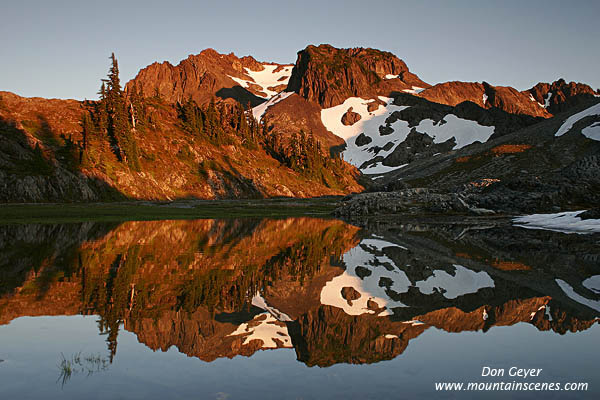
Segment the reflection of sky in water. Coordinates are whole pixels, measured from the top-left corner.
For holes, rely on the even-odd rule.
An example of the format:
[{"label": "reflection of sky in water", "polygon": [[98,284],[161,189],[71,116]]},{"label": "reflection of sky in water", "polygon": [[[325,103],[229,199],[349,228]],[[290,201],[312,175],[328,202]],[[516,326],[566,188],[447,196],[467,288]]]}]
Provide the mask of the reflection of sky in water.
[{"label": "reflection of sky in water", "polygon": [[[75,375],[62,388],[56,381],[59,375],[58,364],[61,352],[67,356],[76,352],[106,354],[105,336],[98,336],[95,316],[19,318],[0,328],[0,358],[6,360],[0,364],[0,382],[3,398],[60,399],[78,398],[95,399],[117,398],[162,399],[210,399],[227,394],[232,398],[342,398],[346,399],[387,398],[393,393],[410,398],[433,395],[434,381],[480,381],[481,366],[543,368],[542,375],[529,381],[581,381],[590,383],[590,390],[583,397],[580,391],[569,398],[596,398],[600,393],[597,383],[597,345],[600,328],[597,324],[585,331],[563,335],[539,331],[533,326],[521,323],[510,327],[495,327],[486,333],[478,332],[449,333],[430,328],[411,343],[405,352],[393,360],[367,365],[338,364],[327,368],[309,368],[296,360],[295,352],[290,349],[259,351],[249,358],[240,356],[207,363],[180,353],[173,348],[166,352],[154,352],[138,342],[134,334],[122,330],[119,336],[119,349],[113,364],[105,371],[88,376]],[[564,398],[565,393],[559,393],[562,397],[544,392],[544,398]],[[476,394],[460,398],[479,398]]]}]

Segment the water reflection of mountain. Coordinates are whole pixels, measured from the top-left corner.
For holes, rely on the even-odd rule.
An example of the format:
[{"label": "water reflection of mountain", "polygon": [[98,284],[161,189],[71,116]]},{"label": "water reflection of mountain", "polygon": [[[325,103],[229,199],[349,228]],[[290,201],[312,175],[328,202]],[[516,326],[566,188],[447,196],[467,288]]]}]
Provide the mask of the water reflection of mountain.
[{"label": "water reflection of mountain", "polygon": [[20,316],[99,314],[99,330],[106,335],[111,357],[116,354],[119,328],[134,332],[140,342],[155,350],[177,347],[181,352],[208,361],[221,357],[248,356],[260,349],[295,348],[299,360],[309,365],[327,366],[336,363],[369,363],[396,357],[404,351],[411,340],[432,326],[449,332],[484,330],[523,322],[561,334],[589,329],[600,314],[600,249],[595,235],[582,236],[504,227],[412,224],[372,227],[365,231],[337,220],[296,218],[276,220],[217,220],[129,222],[118,225],[91,224],[2,226],[0,232],[0,323],[5,324]]}]

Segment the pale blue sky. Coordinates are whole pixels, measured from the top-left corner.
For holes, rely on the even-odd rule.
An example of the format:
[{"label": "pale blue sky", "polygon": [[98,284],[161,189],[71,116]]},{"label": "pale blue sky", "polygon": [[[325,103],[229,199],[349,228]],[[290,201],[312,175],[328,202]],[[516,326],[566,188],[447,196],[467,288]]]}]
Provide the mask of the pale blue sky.
[{"label": "pale blue sky", "polygon": [[109,53],[115,51],[121,67],[121,77],[124,82],[134,77],[139,70],[152,62],[168,60],[173,64],[208,47],[242,56],[249,54],[260,60],[293,63],[299,50],[310,44],[329,43],[337,47],[372,47],[390,51],[404,60],[412,71],[431,84],[450,80],[487,81],[496,85],[511,85],[522,91],[541,81],[552,81],[561,77],[600,87],[600,48],[598,44],[600,16],[600,1],[401,1],[237,1],[70,1],[22,0],[3,4],[0,19],[0,90],[14,91],[19,95],[64,98],[95,98],[100,79],[107,74]]}]

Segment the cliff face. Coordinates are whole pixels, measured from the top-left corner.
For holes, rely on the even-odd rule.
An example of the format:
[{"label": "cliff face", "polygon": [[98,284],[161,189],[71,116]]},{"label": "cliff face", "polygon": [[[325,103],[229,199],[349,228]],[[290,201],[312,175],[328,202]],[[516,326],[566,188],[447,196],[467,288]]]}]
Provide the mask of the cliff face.
[{"label": "cliff face", "polygon": [[535,101],[531,99],[527,93],[520,92],[511,87],[493,86],[485,83],[452,81],[435,85],[421,93],[420,96],[432,102],[454,106],[465,101],[469,101],[487,109],[496,108],[511,114],[548,118],[552,115]]},{"label": "cliff face", "polygon": [[288,91],[293,91],[308,100],[318,103],[321,107],[326,108],[341,104],[349,97],[365,97],[390,96],[395,92],[399,92],[405,89],[412,89],[412,85],[423,89],[430,86],[419,79],[415,74],[411,73],[405,63],[390,53],[368,48],[337,49],[329,45],[321,45],[317,47],[311,45],[298,53],[298,58],[287,88]]},{"label": "cliff face", "polygon": [[343,145],[344,140],[328,131],[322,123],[320,115],[321,109],[318,104],[307,100],[297,94],[294,93],[282,101],[275,104],[267,109],[264,117],[273,130],[288,138],[294,133],[298,133],[301,130],[305,132],[312,132],[317,140],[318,140],[327,148]]},{"label": "cliff face", "polygon": [[532,96],[535,100],[546,108],[550,113],[555,115],[586,103],[595,96],[600,95],[589,86],[582,83],[571,82],[567,83],[562,78],[552,83],[539,83],[524,93]]},{"label": "cliff face", "polygon": [[[224,99],[232,98],[245,105],[249,103],[253,106],[263,103],[265,95],[264,90],[269,88],[260,86],[257,82],[251,83],[244,87],[236,79],[253,82],[253,78],[248,75],[248,70],[257,72],[265,70],[265,66],[250,56],[239,58],[232,53],[228,54],[221,54],[212,49],[207,49],[196,55],[191,55],[174,67],[170,62],[154,63],[141,70],[133,80],[127,83],[126,87],[129,91],[134,84],[143,91],[144,96],[151,97],[157,94],[169,103],[182,102],[191,98],[201,105],[210,102],[211,98]],[[268,64],[278,68],[283,66],[279,64]],[[277,89],[282,90],[283,86]]]}]

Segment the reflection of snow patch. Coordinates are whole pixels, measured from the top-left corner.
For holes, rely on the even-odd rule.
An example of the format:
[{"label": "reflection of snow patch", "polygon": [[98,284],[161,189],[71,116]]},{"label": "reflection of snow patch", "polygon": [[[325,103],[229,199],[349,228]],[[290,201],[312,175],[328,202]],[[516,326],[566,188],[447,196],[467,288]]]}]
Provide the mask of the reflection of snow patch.
[{"label": "reflection of snow patch", "polygon": [[[434,293],[434,291],[443,291],[446,298],[453,299],[468,293],[476,293],[480,288],[494,287],[494,280],[484,271],[476,272],[459,265],[454,265],[455,271],[454,276],[442,270],[435,270],[430,277],[413,285],[404,271],[388,257],[382,253],[383,249],[391,247],[407,250],[406,248],[380,239],[369,238],[362,240],[360,244],[343,255],[343,260],[347,269],[340,275],[327,282],[321,291],[320,298],[322,304],[329,305],[343,309],[348,315],[375,314],[379,316],[392,315],[392,309],[407,306],[398,300],[394,300],[391,296],[407,293],[411,287],[416,287],[425,295]],[[356,299],[348,300],[343,297],[342,292],[346,288],[353,288],[360,296]],[[377,303],[378,310],[369,307],[369,301]],[[406,321],[415,325],[422,324],[418,321]],[[385,307],[383,311],[378,311]]]},{"label": "reflection of snow patch", "polygon": [[424,324],[424,323],[418,320],[412,320],[408,321],[405,321],[402,323],[407,324],[411,324],[411,326],[425,325]]},{"label": "reflection of snow patch", "polygon": [[550,307],[546,305],[544,308],[545,308],[545,314],[550,322],[551,321],[553,320],[551,315],[550,312]]},{"label": "reflection of snow patch", "polygon": [[[386,288],[379,286],[380,278],[387,278],[392,282],[390,289],[397,293],[405,293],[412,284],[405,273],[395,267],[394,262],[385,255],[377,256],[365,250],[360,245],[343,254],[343,260],[347,267],[343,273],[325,284],[321,292],[321,303],[343,309],[348,315],[358,315],[368,313],[373,314],[377,312],[368,308],[369,300],[375,302],[379,308],[386,307],[383,313],[377,313],[381,316],[391,315],[390,308],[401,307],[407,307],[402,303],[391,299],[386,292]],[[361,295],[358,299],[352,300],[350,305],[342,296],[341,292],[344,287],[351,287]],[[374,239],[367,239],[367,243],[360,243],[371,247],[371,250],[378,250],[384,247],[395,246],[394,244]],[[356,272],[357,267],[367,268],[372,273],[361,279]],[[391,271],[388,271],[383,264],[387,264],[395,268]]]},{"label": "reflection of snow patch", "polygon": [[536,214],[521,216],[513,219],[514,226],[530,229],[537,229],[548,230],[566,233],[572,233],[587,234],[595,232],[600,232],[600,219],[589,219],[583,220],[577,216],[585,210],[580,211],[547,214]]},{"label": "reflection of snow patch", "polygon": [[[286,326],[279,326],[280,322],[275,319],[271,314],[267,313],[256,315],[250,323],[243,323],[235,331],[227,336],[234,336],[251,333],[245,337],[242,345],[247,345],[253,340],[257,339],[262,341],[261,348],[265,349],[270,348],[277,348],[281,346],[278,346],[274,339],[277,339],[284,344],[280,347],[289,348],[293,347]],[[263,315],[267,317],[258,321],[256,320],[263,318]],[[254,326],[249,325],[253,325],[258,322],[258,325]]]},{"label": "reflection of snow patch", "polygon": [[582,282],[582,285],[588,289],[596,293],[600,294],[600,275],[596,275],[588,278]]},{"label": "reflection of snow patch", "polygon": [[284,321],[286,322],[293,320],[286,314],[273,307],[268,306],[265,300],[258,291],[252,299],[251,304],[268,312],[279,321]]},{"label": "reflection of snow patch", "polygon": [[600,312],[600,300],[591,300],[584,297],[575,292],[571,286],[566,282],[560,279],[556,279],[555,281],[567,296],[573,300],[579,303]]},{"label": "reflection of snow patch", "polygon": [[546,309],[546,313],[548,310],[546,305],[543,305],[541,306],[535,311],[530,314],[531,320],[533,320],[533,319],[537,313],[538,312],[543,309]]},{"label": "reflection of snow patch", "polygon": [[494,288],[494,280],[484,271],[476,272],[456,264],[452,264],[456,268],[454,276],[443,270],[437,270],[433,271],[433,275],[429,277],[424,281],[417,282],[416,285],[423,294],[431,294],[435,291],[443,291],[443,296],[449,299],[454,299],[465,294],[471,293],[475,293],[480,289],[490,287]]}]

